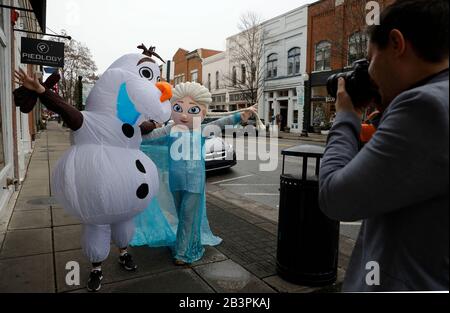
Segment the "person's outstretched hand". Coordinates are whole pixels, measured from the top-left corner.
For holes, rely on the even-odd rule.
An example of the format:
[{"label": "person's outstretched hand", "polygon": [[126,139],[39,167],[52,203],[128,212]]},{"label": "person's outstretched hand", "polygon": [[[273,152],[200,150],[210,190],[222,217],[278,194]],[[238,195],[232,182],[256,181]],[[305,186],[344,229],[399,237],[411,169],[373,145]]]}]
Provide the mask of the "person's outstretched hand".
[{"label": "person's outstretched hand", "polygon": [[145,121],[140,125],[141,133],[142,135],[146,135],[150,133],[155,129],[162,127],[162,124],[152,121]]},{"label": "person's outstretched hand", "polygon": [[41,84],[36,73],[33,78],[28,75],[23,69],[19,68],[19,71],[15,70],[15,71],[14,75],[16,80],[15,82],[20,85],[22,85],[26,88],[30,90],[34,91],[40,94],[45,92],[45,88]]},{"label": "person's outstretched hand", "polygon": [[257,113],[258,106],[257,104],[250,107],[241,113],[241,122],[243,123],[247,123],[249,119],[253,116],[254,113]]}]

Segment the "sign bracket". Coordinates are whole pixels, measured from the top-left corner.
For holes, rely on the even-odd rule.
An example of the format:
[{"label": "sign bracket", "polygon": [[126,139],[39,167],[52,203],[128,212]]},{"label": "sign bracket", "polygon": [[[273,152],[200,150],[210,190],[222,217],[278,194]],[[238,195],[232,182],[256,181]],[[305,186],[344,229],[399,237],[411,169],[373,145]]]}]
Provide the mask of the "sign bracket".
[{"label": "sign bracket", "polygon": [[24,8],[12,6],[0,4],[0,8],[12,9],[13,10],[29,12],[35,12],[31,9]]},{"label": "sign bracket", "polygon": [[45,36],[50,36],[54,37],[63,38],[70,40],[72,40],[72,37],[70,36],[59,35],[44,33],[37,32],[31,31],[26,30],[14,29],[14,31],[19,32],[29,33],[34,34]]},{"label": "sign bracket", "polygon": [[[64,38],[70,40],[73,38],[71,36],[57,35],[45,33],[30,31],[26,30],[14,29],[14,31],[28,33],[40,35],[45,36],[49,36],[53,37]],[[31,9],[25,8],[12,6],[8,5],[0,4],[0,8],[4,8],[8,9],[13,10],[28,12],[35,12]]]}]

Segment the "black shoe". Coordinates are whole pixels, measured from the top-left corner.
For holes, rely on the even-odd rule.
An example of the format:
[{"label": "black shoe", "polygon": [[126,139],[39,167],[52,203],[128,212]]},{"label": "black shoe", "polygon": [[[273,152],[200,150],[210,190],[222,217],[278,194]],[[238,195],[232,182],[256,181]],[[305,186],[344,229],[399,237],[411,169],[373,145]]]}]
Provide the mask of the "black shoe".
[{"label": "black shoe", "polygon": [[124,269],[128,271],[134,271],[137,269],[137,265],[134,262],[131,255],[129,253],[125,253],[124,255],[119,257],[119,264],[121,264]]},{"label": "black shoe", "polygon": [[100,290],[101,288],[101,282],[103,278],[102,271],[96,270],[92,271],[91,272],[88,280],[87,287],[88,291],[92,292],[96,292]]}]

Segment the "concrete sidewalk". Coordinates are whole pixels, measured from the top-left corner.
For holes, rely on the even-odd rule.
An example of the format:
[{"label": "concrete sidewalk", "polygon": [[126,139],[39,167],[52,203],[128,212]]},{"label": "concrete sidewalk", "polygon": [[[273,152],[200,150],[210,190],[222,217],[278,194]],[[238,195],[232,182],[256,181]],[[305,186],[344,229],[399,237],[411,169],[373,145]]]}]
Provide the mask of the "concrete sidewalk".
[{"label": "concrete sidewalk", "polygon": [[[170,251],[166,248],[152,249],[144,247],[130,249],[140,268],[134,273],[124,272],[117,263],[118,253],[112,246],[110,257],[104,264],[104,276],[102,292],[180,292],[184,293],[243,292],[267,293],[280,292],[312,292],[320,290],[291,284],[277,277],[275,267],[277,226],[275,222],[255,215],[241,208],[231,201],[224,201],[209,193],[207,201],[209,219],[213,231],[223,239],[223,244],[214,248],[208,247],[204,258],[193,265],[179,268],[173,265]],[[0,213],[0,292],[84,292],[90,266],[81,252],[80,241],[81,226],[78,221],[65,214],[64,210],[53,200],[50,188],[50,172],[57,160],[69,146],[69,131],[54,123],[50,123],[47,130],[39,135],[31,158],[27,177],[19,192],[12,197],[8,209]],[[339,264],[339,282],[325,290],[337,290],[341,281],[353,247],[353,241],[343,237],[341,241]],[[68,286],[65,282],[67,271],[66,264],[70,261],[78,261],[81,267],[81,284],[77,286]]]},{"label": "concrete sidewalk", "polygon": [[280,132],[279,133],[279,139],[296,140],[320,144],[325,144],[328,136],[329,135],[325,135],[313,133],[308,133],[308,137],[302,137],[301,134],[296,133]]}]

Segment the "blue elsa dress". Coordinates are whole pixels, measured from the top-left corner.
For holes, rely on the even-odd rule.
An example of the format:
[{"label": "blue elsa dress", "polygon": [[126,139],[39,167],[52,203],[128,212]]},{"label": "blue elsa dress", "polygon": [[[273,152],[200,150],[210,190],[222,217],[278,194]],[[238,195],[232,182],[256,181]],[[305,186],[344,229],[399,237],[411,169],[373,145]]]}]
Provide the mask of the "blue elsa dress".
[{"label": "blue elsa dress", "polygon": [[[131,246],[170,247],[174,258],[189,264],[201,259],[205,250],[204,245],[215,246],[223,241],[212,233],[207,217],[205,191],[205,161],[204,156],[205,138],[200,131],[180,132],[171,132],[172,125],[154,131],[149,135],[145,137],[140,149],[156,164],[159,173],[160,189],[157,195],[146,209],[135,218],[136,231]],[[222,128],[226,125],[240,123],[240,114],[236,114],[230,117],[224,118],[207,125],[213,124]]]}]

